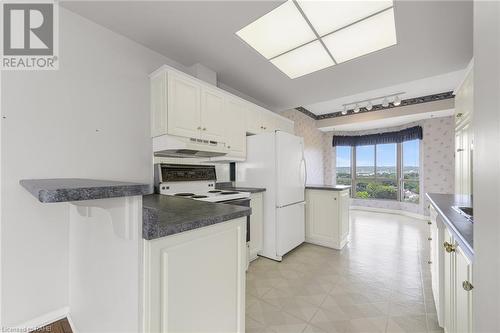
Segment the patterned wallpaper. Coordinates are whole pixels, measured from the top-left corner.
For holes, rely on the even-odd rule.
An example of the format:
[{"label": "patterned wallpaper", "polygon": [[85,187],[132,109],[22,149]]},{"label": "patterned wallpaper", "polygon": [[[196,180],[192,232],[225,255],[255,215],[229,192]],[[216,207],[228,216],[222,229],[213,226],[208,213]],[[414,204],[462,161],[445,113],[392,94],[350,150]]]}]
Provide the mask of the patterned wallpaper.
[{"label": "patterned wallpaper", "polygon": [[371,200],[353,199],[351,204],[356,205],[389,209],[400,209],[414,213],[428,215],[428,202],[425,198],[425,192],[448,193],[454,193],[454,117],[443,117],[419,121],[396,127],[353,132],[333,132],[323,133],[316,128],[314,120],[295,110],[289,110],[280,113],[284,116],[295,121],[295,131],[296,135],[304,137],[306,148],[306,156],[308,171],[308,183],[317,183],[333,184],[335,180],[335,149],[331,145],[332,134],[359,135],[398,130],[418,125],[422,126],[424,137],[420,144],[421,196],[420,204],[416,204],[385,200]]},{"label": "patterned wallpaper", "polygon": [[326,139],[325,134],[316,128],[316,121],[300,112],[295,110],[288,110],[280,113],[281,115],[294,121],[294,125],[295,135],[303,137],[305,147],[304,152],[307,168],[307,182],[310,184],[324,184],[324,175],[325,165],[331,164],[329,161],[325,161],[324,150]]}]

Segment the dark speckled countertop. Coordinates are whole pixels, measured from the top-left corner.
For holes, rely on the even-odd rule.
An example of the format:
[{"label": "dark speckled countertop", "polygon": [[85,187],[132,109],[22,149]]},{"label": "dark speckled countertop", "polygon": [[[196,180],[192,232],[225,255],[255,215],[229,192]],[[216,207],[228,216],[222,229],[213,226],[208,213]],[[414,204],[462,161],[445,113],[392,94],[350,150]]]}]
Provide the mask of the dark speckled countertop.
[{"label": "dark speckled countertop", "polygon": [[36,198],[43,203],[52,203],[111,198],[129,196],[137,196],[152,193],[153,189],[152,185],[146,184],[117,181],[89,179],[71,178],[56,178],[54,179],[30,179],[20,180],[20,184]]},{"label": "dark speckled countertop", "polygon": [[306,184],[306,189],[324,190],[331,191],[340,191],[344,190],[352,188],[350,187],[352,186],[344,185],[334,185],[316,184]]},{"label": "dark speckled countertop", "polygon": [[214,203],[179,197],[155,194],[143,196],[143,238],[147,240],[151,240],[211,225],[230,220],[250,215],[251,213],[251,208],[226,204]]},{"label": "dark speckled countertop", "polygon": [[233,186],[231,182],[225,182],[223,183],[218,183],[216,184],[216,188],[222,190],[226,190],[243,192],[256,193],[265,192],[266,188],[247,187],[243,187],[235,185]]},{"label": "dark speckled countertop", "polygon": [[472,207],[472,201],[470,196],[447,194],[425,193],[433,206],[442,218],[443,221],[448,228],[467,256],[472,259],[474,255],[473,242],[473,224],[465,217],[454,209],[451,206],[459,206]]}]

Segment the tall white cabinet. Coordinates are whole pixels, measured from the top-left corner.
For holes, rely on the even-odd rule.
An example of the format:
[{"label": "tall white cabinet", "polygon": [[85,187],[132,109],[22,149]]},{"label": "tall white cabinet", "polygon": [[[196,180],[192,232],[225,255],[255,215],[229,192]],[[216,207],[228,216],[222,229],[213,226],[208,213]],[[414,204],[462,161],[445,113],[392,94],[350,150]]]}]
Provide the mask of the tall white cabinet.
[{"label": "tall white cabinet", "polygon": [[345,246],[349,239],[350,232],[349,219],[349,189],[339,190],[313,189],[306,189],[305,197],[306,199],[306,219],[305,242],[337,249],[341,249]]}]

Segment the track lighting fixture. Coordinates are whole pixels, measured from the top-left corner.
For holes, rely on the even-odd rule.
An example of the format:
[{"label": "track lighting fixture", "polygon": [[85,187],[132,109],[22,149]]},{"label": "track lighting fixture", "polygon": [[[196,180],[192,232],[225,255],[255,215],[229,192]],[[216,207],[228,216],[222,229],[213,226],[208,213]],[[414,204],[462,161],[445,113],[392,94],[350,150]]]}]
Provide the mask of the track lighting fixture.
[{"label": "track lighting fixture", "polygon": [[366,111],[370,111],[374,109],[374,101],[378,102],[378,101],[382,100],[381,104],[375,104],[376,110],[380,110],[380,106],[383,108],[387,108],[391,106],[389,101],[392,101],[393,106],[400,106],[402,102],[400,95],[406,94],[404,92],[400,92],[392,94],[389,95],[381,96],[363,100],[355,101],[351,103],[343,104],[343,111],[341,111],[341,115],[347,115],[349,106],[353,108],[353,113],[359,113],[361,110],[361,106],[365,105],[364,107]]}]

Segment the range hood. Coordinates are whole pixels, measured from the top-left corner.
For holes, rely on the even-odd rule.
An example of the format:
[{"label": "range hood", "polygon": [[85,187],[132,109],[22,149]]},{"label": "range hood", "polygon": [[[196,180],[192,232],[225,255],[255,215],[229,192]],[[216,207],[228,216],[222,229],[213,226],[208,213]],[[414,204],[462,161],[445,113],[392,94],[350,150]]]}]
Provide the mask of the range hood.
[{"label": "range hood", "polygon": [[188,158],[207,158],[223,156],[227,154],[227,149],[224,143],[196,138],[191,138],[168,135],[162,135],[153,138],[153,150],[154,156],[161,157]]}]

